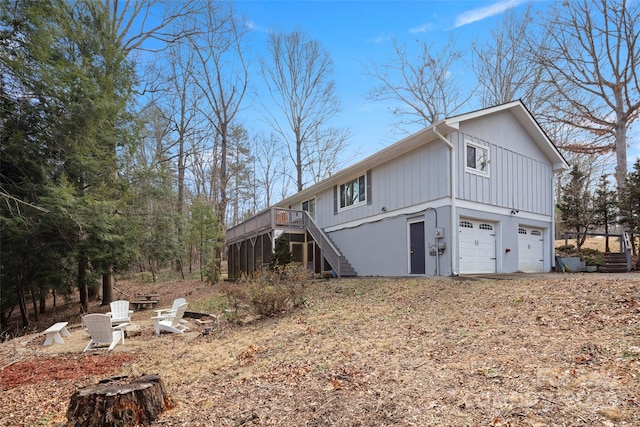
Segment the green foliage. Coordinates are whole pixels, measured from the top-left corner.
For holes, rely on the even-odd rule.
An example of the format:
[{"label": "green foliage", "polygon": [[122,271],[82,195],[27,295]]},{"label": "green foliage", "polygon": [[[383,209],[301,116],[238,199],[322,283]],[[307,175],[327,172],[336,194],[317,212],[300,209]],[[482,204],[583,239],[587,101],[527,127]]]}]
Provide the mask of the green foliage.
[{"label": "green foliage", "polygon": [[593,202],[594,211],[593,209],[593,223],[597,226],[603,226],[607,231],[609,226],[614,223],[617,215],[617,193],[615,190],[611,189],[608,180],[608,175],[602,175],[595,191],[595,196]]},{"label": "green foliage", "polygon": [[563,245],[556,248],[556,255],[563,257],[578,257],[585,261],[586,265],[593,266],[599,266],[603,265],[605,261],[604,256],[601,252],[595,249],[589,248],[585,248],[577,249],[572,243],[567,245]]},{"label": "green foliage", "polygon": [[276,241],[274,252],[271,257],[270,264],[270,270],[276,270],[280,267],[286,266],[290,264],[293,259],[293,255],[290,250],[289,240],[285,234],[278,239]]},{"label": "green foliage", "polygon": [[206,279],[212,283],[219,277],[219,270],[211,268],[213,262],[214,250],[220,240],[219,237],[223,232],[220,227],[217,218],[213,205],[209,200],[203,197],[198,197],[192,200],[190,214],[191,218],[186,241],[191,245],[198,249],[200,269],[201,273],[201,281]]},{"label": "green foliage", "polygon": [[562,222],[565,228],[576,233],[576,245],[579,251],[586,238],[586,234],[593,223],[593,199],[588,187],[587,175],[575,164],[570,173],[570,181],[563,189],[563,194],[560,202],[557,206],[560,212]]},{"label": "green foliage", "polygon": [[620,223],[624,224],[627,227],[628,231],[635,235],[640,235],[640,159],[637,159],[633,166],[633,170],[628,174],[624,187],[620,193],[619,209],[620,211]]},{"label": "green foliage", "polygon": [[[74,282],[85,291],[91,274],[98,274],[108,266],[123,265],[129,257],[125,219],[117,215],[128,186],[117,173],[119,150],[131,145],[131,116],[128,109],[134,78],[133,69],[116,39],[111,36],[109,13],[106,4],[99,2],[58,2],[44,1],[0,2],[0,25],[1,29],[0,66],[3,76],[0,86],[0,184],[3,200],[0,206],[3,293],[12,293],[4,299],[1,307],[3,314],[15,300],[25,313],[28,294],[34,288],[46,293],[51,289],[64,289]],[[23,312],[23,321],[28,323],[28,316]]]}]

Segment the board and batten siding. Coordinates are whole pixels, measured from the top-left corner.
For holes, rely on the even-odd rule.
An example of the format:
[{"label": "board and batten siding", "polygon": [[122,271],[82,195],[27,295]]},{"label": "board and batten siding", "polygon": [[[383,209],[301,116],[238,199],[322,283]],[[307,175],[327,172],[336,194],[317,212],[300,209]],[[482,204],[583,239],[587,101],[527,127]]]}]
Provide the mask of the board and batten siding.
[{"label": "board and batten siding", "polygon": [[[404,208],[448,196],[448,179],[449,173],[448,148],[443,144],[432,141],[406,154],[372,168],[369,173],[370,183],[370,203],[334,212],[334,195],[335,187],[325,190],[317,197],[316,208],[319,226],[323,228],[359,220],[382,213],[383,206],[388,211]],[[361,171],[353,174],[349,179],[354,179],[367,172]]]},{"label": "board and batten siding", "polygon": [[[552,215],[553,211],[551,194],[552,188],[553,172],[551,164],[542,160],[519,153],[509,148],[460,132],[454,132],[451,137],[459,154],[457,159],[458,171],[458,199],[470,201],[539,214]],[[489,148],[489,172],[488,176],[467,171],[465,141]]]}]

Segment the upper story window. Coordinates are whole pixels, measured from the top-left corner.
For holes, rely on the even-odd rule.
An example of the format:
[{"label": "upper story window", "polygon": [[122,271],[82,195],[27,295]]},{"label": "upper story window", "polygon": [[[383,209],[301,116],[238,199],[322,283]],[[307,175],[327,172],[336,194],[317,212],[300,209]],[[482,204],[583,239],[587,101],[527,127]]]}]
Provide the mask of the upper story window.
[{"label": "upper story window", "polygon": [[317,199],[313,198],[302,202],[302,210],[307,211],[311,217],[315,222],[316,218],[316,200]]},{"label": "upper story window", "polygon": [[467,171],[484,174],[489,174],[489,151],[487,147],[485,147],[466,142],[466,167]]},{"label": "upper story window", "polygon": [[357,178],[339,186],[339,210],[366,203],[366,180],[365,175],[362,175]]}]

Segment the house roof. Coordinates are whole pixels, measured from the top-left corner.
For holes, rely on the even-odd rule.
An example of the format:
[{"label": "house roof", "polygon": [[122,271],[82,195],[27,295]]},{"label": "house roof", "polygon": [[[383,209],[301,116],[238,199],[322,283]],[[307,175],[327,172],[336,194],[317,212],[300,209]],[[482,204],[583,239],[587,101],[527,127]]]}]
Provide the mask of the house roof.
[{"label": "house roof", "polygon": [[504,111],[509,111],[536,143],[550,161],[553,167],[554,172],[564,171],[569,169],[569,165],[562,155],[520,99],[511,102],[451,117],[444,120],[445,123],[456,126],[462,122]]},{"label": "house roof", "polygon": [[531,114],[520,100],[463,114],[444,119],[391,145],[355,164],[346,168],[274,205],[276,206],[285,207],[310,197],[325,189],[336,185],[363,174],[367,170],[391,160],[413,150],[422,145],[433,142],[439,138],[438,133],[445,136],[458,129],[460,123],[504,111],[510,111],[519,123],[532,138],[552,163],[554,171],[568,170],[569,166],[565,159],[545,133]]}]

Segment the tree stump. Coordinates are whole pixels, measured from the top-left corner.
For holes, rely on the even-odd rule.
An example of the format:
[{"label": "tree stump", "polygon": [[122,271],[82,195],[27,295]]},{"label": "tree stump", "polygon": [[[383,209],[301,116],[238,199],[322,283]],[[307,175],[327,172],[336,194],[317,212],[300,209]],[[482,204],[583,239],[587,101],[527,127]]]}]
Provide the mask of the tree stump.
[{"label": "tree stump", "polygon": [[67,412],[67,427],[96,427],[100,426],[119,427],[145,425],[156,419],[158,415],[174,406],[175,402],[167,393],[163,382],[159,375],[151,374],[130,380],[126,377],[117,377],[106,379],[95,385],[85,387],[78,390],[73,394]]}]

